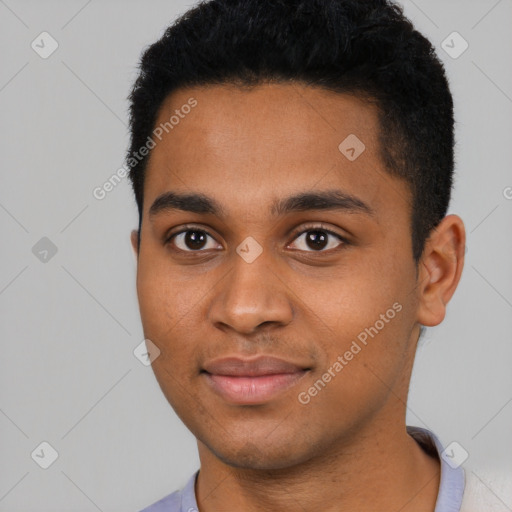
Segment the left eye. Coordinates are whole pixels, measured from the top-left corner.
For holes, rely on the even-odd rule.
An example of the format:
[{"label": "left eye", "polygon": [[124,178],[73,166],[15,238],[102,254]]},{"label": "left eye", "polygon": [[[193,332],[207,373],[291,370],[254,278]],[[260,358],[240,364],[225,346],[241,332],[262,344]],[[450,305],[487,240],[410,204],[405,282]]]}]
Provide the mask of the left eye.
[{"label": "left eye", "polygon": [[[343,244],[344,242],[343,238],[335,233],[324,229],[309,229],[301,234],[294,240],[300,242],[298,250],[303,250],[307,252],[318,252],[335,248]],[[337,243],[334,239],[337,239]]]}]

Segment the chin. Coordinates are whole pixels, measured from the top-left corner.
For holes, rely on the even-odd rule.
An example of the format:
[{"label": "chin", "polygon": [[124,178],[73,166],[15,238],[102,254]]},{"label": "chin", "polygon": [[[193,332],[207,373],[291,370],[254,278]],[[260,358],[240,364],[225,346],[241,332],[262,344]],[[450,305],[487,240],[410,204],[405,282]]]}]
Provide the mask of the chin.
[{"label": "chin", "polygon": [[[307,454],[303,453],[297,443],[291,441],[283,445],[278,446],[275,439],[273,442],[269,439],[263,439],[261,443],[257,443],[254,438],[245,442],[241,440],[234,440],[230,446],[225,442],[219,445],[216,443],[203,443],[217,458],[227,465],[235,468],[259,470],[277,470],[289,468],[302,463],[309,458]],[[290,440],[294,437],[290,435]]]}]

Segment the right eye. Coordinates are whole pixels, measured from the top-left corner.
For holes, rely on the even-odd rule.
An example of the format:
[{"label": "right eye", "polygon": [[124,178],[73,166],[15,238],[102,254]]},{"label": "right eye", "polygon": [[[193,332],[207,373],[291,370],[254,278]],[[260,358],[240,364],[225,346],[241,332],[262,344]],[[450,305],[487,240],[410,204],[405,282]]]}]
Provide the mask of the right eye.
[{"label": "right eye", "polygon": [[[166,244],[174,245],[179,251],[188,252],[201,252],[204,250],[209,250],[217,248],[219,244],[215,245],[215,239],[204,230],[195,228],[188,228],[172,235],[167,239]],[[209,242],[211,246],[207,246]],[[209,237],[211,241],[208,240]]]}]

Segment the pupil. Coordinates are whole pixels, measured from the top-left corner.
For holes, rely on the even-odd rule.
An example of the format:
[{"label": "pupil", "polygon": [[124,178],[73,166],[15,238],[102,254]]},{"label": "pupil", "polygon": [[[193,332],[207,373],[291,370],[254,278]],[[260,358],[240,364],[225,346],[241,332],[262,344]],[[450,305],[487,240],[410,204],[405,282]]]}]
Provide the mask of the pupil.
[{"label": "pupil", "polygon": [[201,249],[204,244],[206,240],[205,232],[195,231],[188,231],[186,234],[185,241],[186,245],[191,249]]},{"label": "pupil", "polygon": [[325,233],[321,231],[316,230],[308,232],[306,240],[310,248],[315,249],[323,249],[327,244],[327,237]]}]

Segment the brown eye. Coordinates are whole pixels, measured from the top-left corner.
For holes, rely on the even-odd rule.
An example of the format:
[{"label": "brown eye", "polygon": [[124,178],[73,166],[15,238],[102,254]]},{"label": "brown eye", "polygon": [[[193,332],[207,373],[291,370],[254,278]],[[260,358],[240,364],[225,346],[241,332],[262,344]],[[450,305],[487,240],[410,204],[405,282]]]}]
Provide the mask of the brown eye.
[{"label": "brown eye", "polygon": [[328,239],[329,235],[321,231],[316,230],[314,231],[310,231],[306,233],[306,237],[305,239],[306,245],[314,250],[321,250],[325,248],[328,243]]},{"label": "brown eye", "polygon": [[[205,249],[214,249],[218,245],[208,233],[202,230],[196,229],[189,229],[173,235],[169,240],[169,243],[173,243],[177,248],[183,251],[190,252],[199,251]],[[211,246],[208,246],[209,242]]]},{"label": "brown eye", "polygon": [[334,249],[344,244],[345,240],[339,235],[329,230],[316,228],[314,229],[309,229],[301,233],[295,240],[294,244],[299,244],[295,249],[311,252],[326,252],[329,250]]}]

